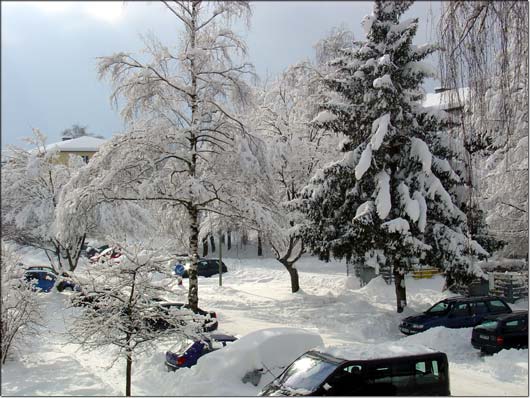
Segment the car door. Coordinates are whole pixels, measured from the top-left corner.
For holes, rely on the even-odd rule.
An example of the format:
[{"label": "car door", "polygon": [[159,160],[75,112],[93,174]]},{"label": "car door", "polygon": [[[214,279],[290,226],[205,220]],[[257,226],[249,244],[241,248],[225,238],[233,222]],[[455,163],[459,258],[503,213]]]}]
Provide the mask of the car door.
[{"label": "car door", "polygon": [[528,338],[528,334],[526,320],[522,318],[507,320],[503,325],[504,346],[507,348],[521,348],[527,346]]},{"label": "car door", "polygon": [[198,262],[198,276],[202,276],[207,277],[211,276],[210,273],[209,267],[208,266],[208,262],[204,260],[202,260]]},{"label": "car door", "polygon": [[456,328],[469,327],[473,326],[473,320],[468,303],[457,303],[459,302],[453,304],[447,318],[447,327],[452,328]]},{"label": "car door", "polygon": [[472,326],[474,326],[479,325],[484,317],[484,316],[488,314],[488,308],[485,302],[483,301],[476,301],[478,302],[469,303],[470,308],[472,316]]},{"label": "car door", "polygon": [[219,273],[219,261],[217,260],[210,260],[210,265],[211,275],[214,275]]}]

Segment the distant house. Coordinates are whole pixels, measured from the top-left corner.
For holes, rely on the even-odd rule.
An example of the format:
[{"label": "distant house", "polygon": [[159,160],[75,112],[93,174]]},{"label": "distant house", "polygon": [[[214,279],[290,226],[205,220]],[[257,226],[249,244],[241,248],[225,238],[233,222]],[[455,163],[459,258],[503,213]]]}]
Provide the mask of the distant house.
[{"label": "distant house", "polygon": [[50,150],[57,147],[59,150],[59,161],[65,164],[67,163],[70,155],[74,155],[81,156],[86,164],[94,154],[98,151],[99,147],[108,140],[87,136],[82,136],[82,137],[71,139],[67,138],[63,138],[63,141],[47,145],[45,149]]}]

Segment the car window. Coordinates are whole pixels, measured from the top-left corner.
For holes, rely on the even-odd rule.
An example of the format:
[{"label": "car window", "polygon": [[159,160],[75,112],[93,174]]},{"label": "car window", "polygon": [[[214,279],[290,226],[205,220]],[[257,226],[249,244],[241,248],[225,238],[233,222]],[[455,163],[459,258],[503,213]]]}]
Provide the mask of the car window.
[{"label": "car window", "polygon": [[454,305],[451,312],[452,314],[458,316],[462,316],[469,315],[469,307],[467,303],[458,303]]},{"label": "car window", "polygon": [[327,377],[333,373],[338,365],[310,355],[304,355],[291,364],[283,374],[279,380],[279,384],[288,388],[308,390],[312,392],[318,388]]},{"label": "car window", "polygon": [[488,312],[488,309],[485,303],[486,302],[480,301],[479,302],[471,303],[470,302],[470,307],[473,314],[475,314],[479,315],[484,314]]},{"label": "car window", "polygon": [[521,320],[517,319],[516,320],[506,321],[503,328],[506,331],[513,331],[520,330],[522,325]]},{"label": "car window", "polygon": [[416,384],[428,384],[437,383],[440,379],[439,367],[437,360],[418,361],[415,366],[415,378]]},{"label": "car window", "polygon": [[495,330],[497,327],[499,322],[491,320],[486,320],[488,321],[485,321],[480,324],[480,328],[490,330]]},{"label": "car window", "polygon": [[444,313],[448,310],[449,306],[449,303],[443,301],[436,304],[426,311],[426,313],[433,314],[439,314]]},{"label": "car window", "polygon": [[510,312],[510,308],[504,303],[500,300],[492,300],[487,303],[489,308],[491,312]]},{"label": "car window", "polygon": [[208,266],[208,262],[206,261],[201,261],[198,263],[198,267],[203,268],[207,268]]}]

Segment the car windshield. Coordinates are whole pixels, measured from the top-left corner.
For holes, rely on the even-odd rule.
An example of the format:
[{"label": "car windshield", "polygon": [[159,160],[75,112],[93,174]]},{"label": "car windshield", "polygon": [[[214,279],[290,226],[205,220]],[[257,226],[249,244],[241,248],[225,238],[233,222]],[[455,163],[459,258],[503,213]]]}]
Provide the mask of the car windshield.
[{"label": "car windshield", "polygon": [[182,353],[186,351],[194,342],[193,340],[189,339],[185,339],[178,342],[178,343],[171,347],[170,351],[174,353]]},{"label": "car windshield", "polygon": [[434,305],[426,311],[424,312],[427,314],[442,314],[448,311],[449,307],[449,303],[443,301]]},{"label": "car windshield", "polygon": [[298,359],[293,363],[289,367],[277,382],[284,388],[300,390],[315,391],[328,376],[337,368],[337,364],[324,360],[324,358],[318,357],[310,354],[306,354]]},{"label": "car windshield", "polygon": [[484,321],[478,326],[482,329],[490,330],[494,330],[496,329],[498,325],[498,321],[491,320],[488,320]]}]

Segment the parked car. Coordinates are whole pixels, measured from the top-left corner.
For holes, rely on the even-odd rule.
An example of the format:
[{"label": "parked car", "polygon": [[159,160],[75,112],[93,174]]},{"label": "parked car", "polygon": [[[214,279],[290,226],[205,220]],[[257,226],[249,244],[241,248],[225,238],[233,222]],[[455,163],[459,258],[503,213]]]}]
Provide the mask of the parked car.
[{"label": "parked car", "polygon": [[229,343],[233,342],[238,339],[234,336],[223,334],[211,334],[208,336],[204,335],[197,338],[189,338],[182,341],[171,347],[166,353],[165,363],[168,371],[174,371],[180,368],[193,366],[201,356],[224,347]]},{"label": "parked car", "polygon": [[50,292],[54,286],[57,279],[56,273],[51,271],[38,269],[32,269],[30,268],[24,272],[24,280],[31,285],[33,290],[44,292]]},{"label": "parked car", "polygon": [[111,265],[119,262],[122,255],[120,248],[116,247],[109,247],[89,258],[90,263],[107,264]]},{"label": "parked car", "polygon": [[446,354],[439,352],[384,358],[356,360],[350,360],[339,358],[323,352],[311,350],[299,357],[274,380],[263,388],[259,395],[264,396],[392,396],[400,395],[411,396],[419,396],[450,395],[450,385],[448,363]]},{"label": "parked car", "polygon": [[[210,277],[219,273],[219,260],[213,259],[200,259],[197,264],[198,268],[198,276]],[[180,263],[177,264],[174,271],[176,275],[178,275],[184,278],[190,277],[188,271],[191,263],[187,260],[184,264]],[[226,265],[222,261],[222,273],[228,272]]]},{"label": "parked car", "polygon": [[498,352],[504,349],[517,348],[515,349],[528,348],[528,310],[513,311],[513,313],[486,316],[478,326],[473,328],[471,342],[474,348],[480,349],[482,353],[486,353],[490,354]]},{"label": "parked car", "polygon": [[73,281],[67,272],[62,272],[59,276],[53,268],[46,266],[31,266],[25,269],[25,274],[30,273],[24,277],[26,281],[33,280],[34,286],[42,291],[49,292],[55,285],[58,291],[69,290],[74,290],[79,291],[80,287]]},{"label": "parked car", "polygon": [[506,302],[501,298],[489,296],[482,296],[480,297],[453,297],[445,299],[435,304],[421,315],[407,317],[400,323],[399,328],[402,333],[409,335],[422,332],[433,327],[442,326],[452,328],[472,327],[478,325],[486,315],[506,313],[513,312]]},{"label": "parked car", "polygon": [[[218,323],[217,314],[213,311],[206,311],[199,308],[194,313],[205,317],[202,326],[202,332],[210,332],[216,330],[218,327]],[[179,309],[188,309],[191,316],[191,310],[188,304],[174,302],[170,302],[162,300],[157,300],[155,305],[159,306],[166,315],[170,312],[172,308]],[[162,318],[157,319],[149,319],[147,322],[156,330],[164,330],[175,327],[169,322]],[[185,324],[187,320],[183,317],[176,322],[179,324]]]},{"label": "parked car", "polygon": [[96,255],[109,248],[109,245],[102,245],[104,246],[97,247],[87,246],[85,251],[86,257],[90,259],[92,257]]}]

